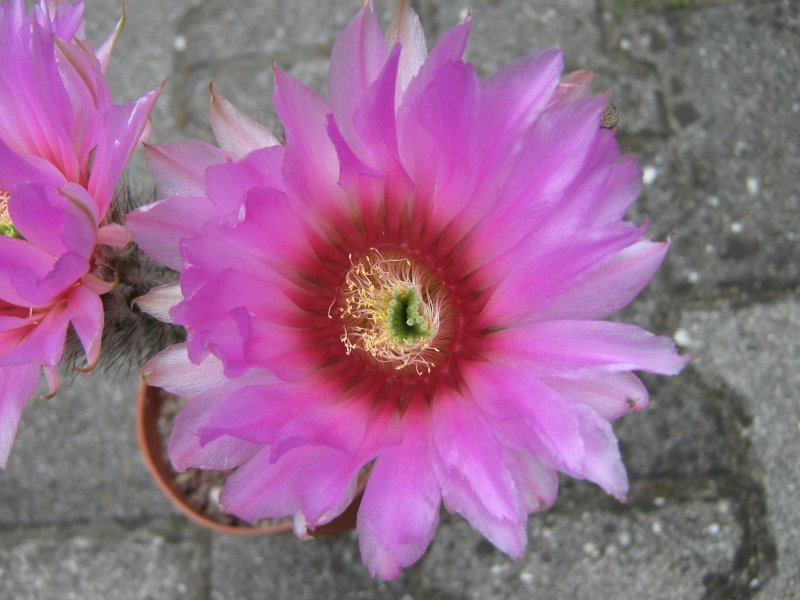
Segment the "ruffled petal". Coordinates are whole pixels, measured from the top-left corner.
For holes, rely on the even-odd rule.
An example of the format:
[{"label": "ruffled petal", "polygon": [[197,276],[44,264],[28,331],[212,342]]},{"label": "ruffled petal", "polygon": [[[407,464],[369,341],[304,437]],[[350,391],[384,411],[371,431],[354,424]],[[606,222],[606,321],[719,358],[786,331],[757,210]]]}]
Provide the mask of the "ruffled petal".
[{"label": "ruffled petal", "polygon": [[[308,527],[312,529],[335,518],[349,505],[355,494],[356,474],[360,465],[354,464],[353,458],[342,452],[322,446],[306,446],[292,449],[275,462],[271,461],[271,450],[266,446],[230,477],[220,496],[220,503],[230,512],[246,520],[255,521],[265,518],[281,518],[301,512]],[[307,485],[312,480],[315,485]]]},{"label": "ruffled petal", "polygon": [[[231,391],[230,385],[223,385],[207,390],[195,397],[181,410],[176,419],[168,446],[168,453],[171,462],[177,470],[182,471],[190,467],[206,469],[227,470],[247,463],[257,454],[261,446],[227,436],[221,436],[205,445],[200,443],[198,431],[208,424],[210,418]],[[183,386],[190,385],[187,381]],[[184,371],[184,376],[189,374]]]}]

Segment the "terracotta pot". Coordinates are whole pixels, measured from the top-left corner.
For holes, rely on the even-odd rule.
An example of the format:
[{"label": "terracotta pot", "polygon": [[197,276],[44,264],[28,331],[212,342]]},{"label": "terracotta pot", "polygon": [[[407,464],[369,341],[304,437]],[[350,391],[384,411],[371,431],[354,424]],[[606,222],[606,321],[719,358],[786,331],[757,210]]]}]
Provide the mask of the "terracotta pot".
[{"label": "terracotta pot", "polygon": [[[145,463],[158,488],[182,514],[196,523],[210,530],[240,536],[253,536],[292,532],[292,522],[290,518],[280,522],[254,526],[224,524],[214,520],[191,504],[175,482],[175,473],[168,461],[163,450],[164,442],[159,430],[158,423],[164,396],[159,388],[149,386],[142,382],[138,391],[136,424],[139,447]],[[353,529],[356,523],[356,517],[366,479],[363,479],[353,502],[341,515],[329,523],[319,527],[312,533],[313,537],[333,535]]]}]

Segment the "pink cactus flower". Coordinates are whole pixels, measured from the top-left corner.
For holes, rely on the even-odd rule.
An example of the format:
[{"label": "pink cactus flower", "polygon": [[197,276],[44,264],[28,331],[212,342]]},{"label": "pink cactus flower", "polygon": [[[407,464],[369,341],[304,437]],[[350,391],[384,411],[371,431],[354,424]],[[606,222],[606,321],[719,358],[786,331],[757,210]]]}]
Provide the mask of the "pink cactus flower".
[{"label": "pink cactus flower", "polygon": [[123,22],[96,51],[83,38],[83,3],[63,4],[56,0],[42,0],[27,14],[23,0],[4,0],[0,5],[0,153],[0,467],[5,467],[23,408],[45,373],[51,395],[58,386],[58,371],[68,327],[72,326],[85,350],[88,369],[99,357],[104,311],[99,297],[114,285],[94,273],[102,268],[94,256],[97,245],[125,246],[130,238],[122,226],[106,222],[106,215],[123,168],[145,132],[157,90],[127,105],[113,104],[104,72]]},{"label": "pink cactus flower", "polygon": [[143,369],[151,383],[192,398],[176,422],[169,453],[176,468],[237,469],[220,495],[226,509],[248,520],[294,516],[295,532],[301,537],[340,514],[354,498],[359,473],[370,472],[356,522],[363,559],[373,576],[392,579],[423,555],[437,528],[440,505],[463,516],[498,548],[515,558],[524,553],[527,515],[552,505],[557,495],[557,471],[594,482],[622,500],[629,486],[610,421],[647,405],[648,395],[633,369],[674,375],[687,363],[668,338],[603,319],[629,303],[650,279],[667,252],[667,244],[646,240],[645,230],[622,219],[640,189],[641,171],[634,159],[620,157],[613,130],[600,128],[607,97],[591,94],[588,72],[562,77],[562,52],[556,48],[518,61],[483,82],[463,59],[471,18],[443,35],[429,55],[418,17],[403,2],[384,36],[368,3],[337,39],[331,54],[327,101],[276,67],[274,103],[285,128],[286,146],[212,90],[211,121],[220,149],[196,140],[149,148],[146,156],[164,199],[128,216],[127,225],[142,248],[180,272],[180,284],[156,289],[140,300],[146,311],[187,327],[187,342],[162,352]]}]

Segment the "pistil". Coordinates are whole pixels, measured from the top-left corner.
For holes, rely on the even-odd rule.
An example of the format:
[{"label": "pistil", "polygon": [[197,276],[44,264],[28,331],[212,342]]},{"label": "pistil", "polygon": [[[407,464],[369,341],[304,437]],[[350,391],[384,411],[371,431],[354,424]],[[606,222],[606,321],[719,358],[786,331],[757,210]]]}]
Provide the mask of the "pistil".
[{"label": "pistil", "polygon": [[446,336],[442,334],[442,317],[446,317],[448,300],[443,286],[424,265],[398,253],[383,253],[375,248],[353,263],[340,290],[339,316],[343,324],[341,339],[348,355],[359,350],[379,365],[399,371],[404,370],[418,374],[429,373],[436,365],[436,357],[446,343]]},{"label": "pistil", "polygon": [[8,202],[11,195],[0,188],[0,235],[20,239],[24,239],[14,226],[10,217],[8,209]]}]

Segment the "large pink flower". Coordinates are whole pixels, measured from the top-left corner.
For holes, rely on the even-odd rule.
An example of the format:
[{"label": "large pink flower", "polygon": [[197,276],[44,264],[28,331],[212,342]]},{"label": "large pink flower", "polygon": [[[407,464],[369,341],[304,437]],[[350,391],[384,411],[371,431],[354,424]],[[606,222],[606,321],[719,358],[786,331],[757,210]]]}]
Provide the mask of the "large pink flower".
[{"label": "large pink flower", "polygon": [[43,368],[52,394],[58,385],[57,366],[61,358],[68,326],[72,325],[86,352],[88,368],[97,362],[104,319],[100,296],[114,285],[93,272],[102,267],[94,258],[96,245],[125,246],[130,239],[123,227],[105,222],[116,184],[130,156],[144,134],[157,90],[126,106],[113,104],[104,72],[122,23],[96,52],[83,38],[83,3],[62,4],[57,0],[42,0],[27,14],[23,0],[6,0],[0,3],[0,254],[0,468],[6,464],[23,407],[36,388]]},{"label": "large pink flower", "polygon": [[444,34],[429,56],[417,16],[403,3],[384,38],[370,5],[365,6],[339,37],[331,54],[328,101],[276,68],[275,105],[285,127],[286,147],[212,90],[211,119],[221,149],[196,141],[149,148],[148,161],[165,199],[129,216],[127,225],[143,248],[181,273],[179,287],[158,288],[141,301],[148,311],[188,327],[187,344],[169,348],[144,368],[152,383],[193,398],[176,423],[169,454],[177,468],[237,469],[220,497],[228,510],[248,520],[293,515],[299,536],[339,515],[353,498],[358,472],[372,468],[357,518],[363,560],[374,575],[390,579],[422,556],[437,526],[440,503],[465,517],[503,552],[519,557],[526,544],[526,516],[554,503],[558,471],[590,480],[621,499],[629,487],[610,421],[647,403],[647,394],[632,369],[675,375],[685,363],[670,341],[632,326],[600,320],[629,303],[652,276],[668,249],[622,218],[639,192],[641,173],[634,159],[620,158],[613,131],[600,128],[607,97],[590,94],[591,75],[584,72],[561,78],[563,52],[552,49],[513,64],[484,82],[462,58],[470,28],[469,20]]}]

